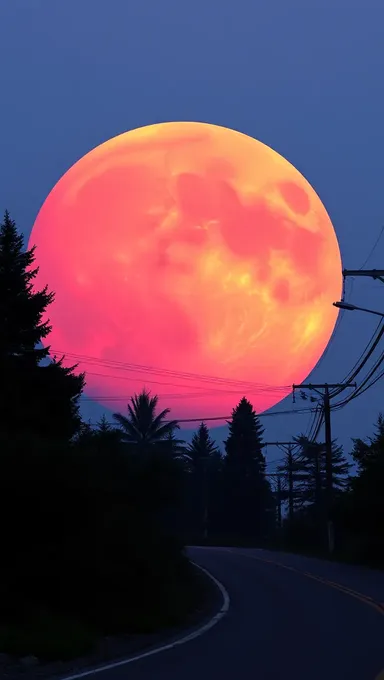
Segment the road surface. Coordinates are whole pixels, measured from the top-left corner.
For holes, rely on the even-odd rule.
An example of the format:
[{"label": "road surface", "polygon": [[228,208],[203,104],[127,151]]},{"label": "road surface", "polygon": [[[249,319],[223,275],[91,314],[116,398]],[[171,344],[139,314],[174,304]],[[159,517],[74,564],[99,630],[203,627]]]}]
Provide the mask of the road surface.
[{"label": "road surface", "polygon": [[[227,614],[207,632],[184,644],[126,665],[106,669],[88,677],[98,680],[350,680],[375,680],[384,668],[384,573],[297,556],[252,549],[190,548],[190,557],[211,572],[225,587],[230,597],[230,606]],[[383,609],[376,603],[383,603]]]}]

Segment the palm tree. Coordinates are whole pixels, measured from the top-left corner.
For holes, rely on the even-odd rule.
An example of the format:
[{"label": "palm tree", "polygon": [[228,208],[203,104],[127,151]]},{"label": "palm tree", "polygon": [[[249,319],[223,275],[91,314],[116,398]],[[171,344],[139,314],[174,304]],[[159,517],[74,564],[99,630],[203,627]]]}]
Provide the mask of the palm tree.
[{"label": "palm tree", "polygon": [[156,415],[158,395],[150,396],[152,395],[143,388],[142,392],[133,396],[127,406],[128,412],[128,416],[118,413],[114,413],[113,416],[120,426],[122,430],[122,441],[133,447],[136,451],[145,452],[167,439],[180,427],[176,420],[166,420],[171,409],[165,409]]}]

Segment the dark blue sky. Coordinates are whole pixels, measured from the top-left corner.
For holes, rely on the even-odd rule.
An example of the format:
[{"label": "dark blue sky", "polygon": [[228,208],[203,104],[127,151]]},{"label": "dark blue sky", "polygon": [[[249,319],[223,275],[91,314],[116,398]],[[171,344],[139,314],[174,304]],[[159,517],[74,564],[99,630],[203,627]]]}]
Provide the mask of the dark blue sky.
[{"label": "dark blue sky", "polygon": [[[384,87],[384,45],[383,41],[384,5],[381,0],[226,0],[196,0],[192,3],[169,0],[0,0],[0,88],[2,92],[0,138],[0,210],[8,208],[27,237],[44,198],[63,173],[80,157],[100,143],[126,130],[155,122],[175,120],[205,121],[235,128],[266,143],[287,158],[305,175],[323,200],[336,229],[345,267],[360,268],[384,224],[384,172],[383,153]],[[345,314],[326,355],[311,376],[311,381],[341,381],[360,354],[376,326],[377,318],[356,312]],[[370,435],[371,426],[383,404],[381,383],[333,416],[334,433],[348,446],[349,437]],[[346,286],[349,301],[384,311],[384,284],[358,278]],[[307,427],[308,416],[265,418],[268,438],[287,438]],[[384,236],[368,263],[369,267],[384,267]],[[87,405],[87,415],[101,412]],[[290,398],[278,407],[290,409]]]}]

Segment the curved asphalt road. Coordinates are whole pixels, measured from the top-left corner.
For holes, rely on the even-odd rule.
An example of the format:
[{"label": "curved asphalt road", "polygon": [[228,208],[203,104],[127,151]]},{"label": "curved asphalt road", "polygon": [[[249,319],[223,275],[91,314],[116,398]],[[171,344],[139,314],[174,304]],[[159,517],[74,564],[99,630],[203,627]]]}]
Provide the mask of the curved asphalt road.
[{"label": "curved asphalt road", "polygon": [[[251,549],[191,548],[189,552],[192,559],[212,573],[227,589],[231,601],[228,613],[209,631],[187,643],[126,665],[102,671],[88,677],[103,680],[374,680],[384,668],[384,573],[287,554]],[[376,603],[383,603],[383,609]]]}]

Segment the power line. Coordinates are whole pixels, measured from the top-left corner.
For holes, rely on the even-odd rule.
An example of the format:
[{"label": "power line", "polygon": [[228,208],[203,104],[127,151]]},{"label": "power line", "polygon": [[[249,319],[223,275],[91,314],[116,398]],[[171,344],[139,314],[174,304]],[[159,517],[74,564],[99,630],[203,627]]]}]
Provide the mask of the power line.
[{"label": "power line", "polygon": [[364,269],[364,268],[372,256],[384,232],[384,225],[383,225],[380,230],[379,234],[373,246],[369,252],[364,262],[360,268],[360,270]]},{"label": "power line", "polygon": [[[197,398],[207,396],[238,394],[244,391],[249,393],[286,392],[289,386],[285,385],[275,385],[234,379],[217,376],[166,369],[154,366],[102,359],[98,357],[70,352],[61,352],[51,349],[50,353],[59,354],[71,357],[77,362],[109,368],[113,370],[143,373],[145,374],[176,378],[176,380],[197,381],[218,385],[216,389],[212,387],[208,391],[196,385],[194,386],[199,392],[164,394],[163,398],[174,399]],[[384,320],[381,320],[371,338],[355,364],[343,382],[350,382],[359,374],[375,350],[384,333]],[[312,424],[309,428],[309,438],[315,440],[322,425],[324,415],[322,409],[298,409],[261,414],[261,417],[299,413],[309,413],[313,414]],[[378,381],[381,374],[367,386],[367,382],[371,379],[382,362],[378,362],[351,396],[337,404],[332,408],[339,409],[361,394]],[[129,401],[130,396],[124,395],[98,395],[96,396],[82,396],[84,401],[100,400],[114,403],[122,401]],[[143,378],[127,377],[116,375],[86,371],[86,374],[109,379],[143,382]],[[165,386],[173,386],[183,389],[189,389],[193,385],[161,381],[145,377],[144,382]],[[178,422],[192,422],[228,420],[230,416],[219,416],[206,418],[182,419]],[[333,341],[343,315],[339,316],[325,353],[321,356],[323,360]],[[331,392],[330,397],[334,397],[341,393],[341,387]],[[384,226],[373,248],[374,249],[379,241],[384,230]],[[220,386],[234,387],[238,389],[220,389]]]},{"label": "power line", "polygon": [[330,390],[339,387],[343,389],[350,387],[355,387],[356,385],[349,382],[343,385],[323,383],[316,384],[304,383],[297,385],[293,385],[293,390],[297,389],[301,390],[305,389],[314,390],[322,397],[324,418],[325,434],[326,473],[327,521],[328,547],[329,552],[332,553],[334,548],[333,531],[333,525],[331,517],[331,511],[333,495],[333,478],[332,455],[331,413]]},{"label": "power line", "polygon": [[358,396],[359,396],[365,392],[377,383],[380,379],[384,377],[384,369],[371,383],[362,390],[360,391]]},{"label": "power line", "polygon": [[[373,335],[367,345],[365,349],[352,369],[343,380],[343,384],[349,383],[356,378],[372,355],[378,345],[384,334],[384,319],[381,319]],[[340,387],[332,391],[330,396],[333,398],[342,392],[344,388]]]},{"label": "power line", "polygon": [[[372,355],[384,333],[384,319],[381,319],[367,344],[352,368],[348,374],[343,378],[342,383],[346,383],[355,379],[369,359]],[[349,298],[352,293],[354,281],[353,274],[360,273],[366,262],[365,262],[360,269],[354,272],[346,270],[343,270],[343,285],[342,300],[345,301],[345,296],[346,276],[351,277],[352,282],[351,289],[349,293]],[[345,310],[342,310],[338,317],[338,319],[331,338],[332,342],[335,336],[335,332],[338,328],[345,313]],[[342,387],[330,393],[332,398],[341,393]],[[372,251],[372,253],[381,237],[384,230],[384,225],[381,231]],[[370,254],[366,261],[368,260],[371,254]],[[329,344],[326,350],[328,350]]]},{"label": "power line", "polygon": [[[384,325],[382,319],[365,350],[354,367],[344,380],[344,385],[330,392],[330,398],[333,398],[341,393],[345,388],[361,371],[364,366],[372,355],[384,333]],[[384,361],[384,352],[382,352],[378,359],[363,380],[355,389],[351,395],[331,406],[331,411],[339,410],[344,407],[351,401],[364,393],[380,380],[384,375],[384,370],[373,380],[371,380]],[[324,410],[319,408],[319,412],[315,414],[307,436],[310,440],[315,441],[319,433],[323,423],[324,417]]]},{"label": "power line", "polygon": [[[212,390],[213,391],[183,393],[166,393],[162,394],[158,393],[157,396],[162,399],[195,399],[214,396],[215,397],[222,395],[227,396],[232,394],[243,395],[244,391],[243,390],[239,391]],[[82,395],[81,398],[84,402],[88,401],[117,402],[129,402],[132,395]],[[255,390],[247,390],[247,395],[259,394],[259,391]]]},{"label": "power line", "polygon": [[378,382],[378,381],[384,374],[383,370],[374,380],[369,383],[369,380],[371,380],[384,361],[384,353],[383,351],[379,358],[362,382],[354,391],[351,395],[340,402],[336,403],[333,407],[333,410],[338,410],[346,405],[351,401],[359,396],[365,392]]},{"label": "power line", "polygon": [[[143,378],[134,378],[130,376],[114,375],[106,373],[98,373],[86,370],[86,375],[90,375],[116,380],[120,380],[132,382],[139,382],[143,383]],[[144,383],[151,383],[163,386],[170,386],[191,389],[191,384],[184,385],[179,383],[159,381],[147,379],[145,379]],[[223,390],[211,388],[210,392],[214,393],[215,392],[226,394],[235,393],[242,393],[244,390]],[[283,388],[277,385],[276,388],[272,386],[270,388],[266,387],[262,387],[253,389],[252,392],[261,391],[273,391],[274,389],[279,391]],[[197,386],[193,386],[197,389],[205,389]]]},{"label": "power line", "polygon": [[[336,322],[329,341],[321,357],[316,365],[317,370],[323,363],[330,350],[334,343],[336,336],[338,332],[346,311],[342,309],[338,315]],[[354,283],[354,279],[351,279],[351,284],[350,289],[348,294],[348,298],[350,298],[352,294]],[[345,279],[343,279],[343,285],[342,300],[346,299],[345,298]]]},{"label": "power line", "polygon": [[307,437],[310,441],[315,441],[319,433],[323,423],[324,413],[322,406],[318,404],[315,410],[314,416],[312,421],[312,425],[310,427],[308,432]]},{"label": "power line", "polygon": [[291,387],[288,385],[280,385],[276,386],[264,383],[253,382],[202,374],[179,371],[152,366],[111,360],[104,360],[94,356],[77,354],[72,352],[66,352],[50,349],[50,353],[56,355],[60,355],[72,358],[80,363],[99,365],[126,371],[133,371],[158,375],[170,376],[178,378],[183,378],[187,380],[198,380],[217,384],[232,385],[240,387],[276,391],[285,391]]},{"label": "power line", "polygon": [[[280,411],[275,411],[258,414],[259,418],[269,417],[283,415],[301,415],[305,413],[313,412],[313,409],[309,408],[303,408],[301,409],[295,409]],[[173,419],[180,423],[196,422],[221,421],[227,421],[232,419],[230,415],[225,416],[214,416],[194,418],[181,419],[177,418]],[[97,425],[97,422],[88,421],[90,425]],[[107,420],[108,424],[114,425],[117,424],[113,421],[108,421]],[[163,422],[169,422],[168,420]]]}]

